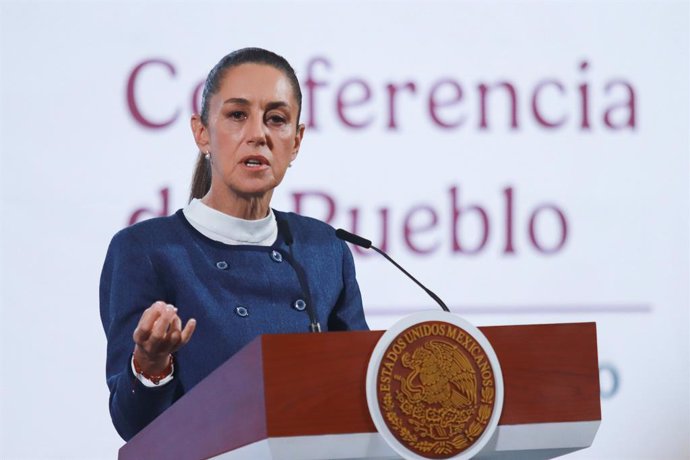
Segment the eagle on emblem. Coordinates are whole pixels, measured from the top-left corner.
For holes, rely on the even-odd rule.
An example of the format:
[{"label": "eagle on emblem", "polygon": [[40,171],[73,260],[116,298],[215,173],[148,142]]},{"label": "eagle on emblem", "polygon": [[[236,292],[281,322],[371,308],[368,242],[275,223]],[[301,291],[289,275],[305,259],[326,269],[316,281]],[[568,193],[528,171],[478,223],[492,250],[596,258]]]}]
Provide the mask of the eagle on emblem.
[{"label": "eagle on emblem", "polygon": [[475,371],[467,357],[454,345],[438,340],[430,340],[410,354],[405,352],[402,357],[402,364],[413,371],[405,378],[401,379],[401,391],[411,403],[441,404],[443,408],[452,407],[460,408],[467,406],[475,406],[477,399],[477,382]]}]

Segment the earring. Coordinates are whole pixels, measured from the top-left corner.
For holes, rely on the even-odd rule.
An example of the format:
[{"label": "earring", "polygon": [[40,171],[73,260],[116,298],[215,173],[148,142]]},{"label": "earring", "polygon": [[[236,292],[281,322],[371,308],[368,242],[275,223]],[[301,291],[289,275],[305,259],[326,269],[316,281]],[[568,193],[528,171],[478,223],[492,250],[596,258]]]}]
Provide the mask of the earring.
[{"label": "earring", "polygon": [[288,168],[291,168],[292,167],[292,163],[289,163]]},{"label": "earring", "polygon": [[210,152],[207,151],[204,156],[206,157],[204,158],[208,161],[210,161],[210,156],[211,158]]}]

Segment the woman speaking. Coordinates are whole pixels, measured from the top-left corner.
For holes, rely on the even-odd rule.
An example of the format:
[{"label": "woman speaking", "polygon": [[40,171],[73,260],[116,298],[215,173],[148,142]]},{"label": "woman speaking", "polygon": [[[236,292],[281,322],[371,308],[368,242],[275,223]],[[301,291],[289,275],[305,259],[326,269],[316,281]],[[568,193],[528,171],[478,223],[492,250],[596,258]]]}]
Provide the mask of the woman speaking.
[{"label": "woman speaking", "polygon": [[332,227],[313,219],[270,209],[272,194],[297,156],[305,128],[300,122],[301,90],[293,69],[285,59],[264,49],[248,48],[229,53],[210,71],[203,90],[201,114],[192,115],[191,128],[200,153],[194,174],[189,205],[170,216],[141,222],[117,233],[109,246],[100,282],[100,313],[108,341],[106,370],[112,420],[120,435],[127,441],[254,337],[266,333],[367,329],[352,257],[345,243],[336,238]]}]

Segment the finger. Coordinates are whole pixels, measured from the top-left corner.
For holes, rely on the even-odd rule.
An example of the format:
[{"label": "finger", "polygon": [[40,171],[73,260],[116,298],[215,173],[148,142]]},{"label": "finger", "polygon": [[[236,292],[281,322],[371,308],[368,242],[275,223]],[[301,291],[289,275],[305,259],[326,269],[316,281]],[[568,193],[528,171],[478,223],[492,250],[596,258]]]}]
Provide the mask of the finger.
[{"label": "finger", "polygon": [[191,338],[195,330],[196,326],[196,320],[193,318],[188,320],[188,321],[181,333],[181,342],[180,346],[183,346],[187,344]]},{"label": "finger", "polygon": [[176,316],[176,308],[171,305],[167,305],[163,310],[160,315],[156,320],[153,326],[151,334],[151,339],[158,341],[164,340],[166,337],[169,330],[171,324]]},{"label": "finger", "polygon": [[170,333],[166,339],[166,343],[170,348],[169,352],[172,353],[176,352],[181,345],[181,331],[177,330]]},{"label": "finger", "polygon": [[182,328],[182,322],[179,316],[175,315],[172,322],[171,327],[171,332],[178,331],[176,332],[181,332]]},{"label": "finger", "polygon": [[133,336],[135,343],[141,343],[145,341],[149,338],[155,322],[164,310],[164,308],[167,304],[161,301],[157,301],[144,311],[134,332]]},{"label": "finger", "polygon": [[176,313],[172,318],[169,325],[165,339],[166,343],[173,347],[177,346],[180,340],[181,334],[181,327],[182,323],[181,320]]},{"label": "finger", "polygon": [[135,343],[142,343],[149,339],[153,329],[155,322],[165,310],[167,304],[161,300],[153,303],[150,307],[145,310],[134,333],[134,337]]},{"label": "finger", "polygon": [[[169,338],[170,342],[173,346],[173,352],[175,352],[188,343],[195,328],[196,323],[196,319],[190,319],[184,331],[180,331],[177,327],[174,332],[170,334]],[[185,335],[183,339],[183,334]],[[180,322],[181,325],[181,319]]]}]

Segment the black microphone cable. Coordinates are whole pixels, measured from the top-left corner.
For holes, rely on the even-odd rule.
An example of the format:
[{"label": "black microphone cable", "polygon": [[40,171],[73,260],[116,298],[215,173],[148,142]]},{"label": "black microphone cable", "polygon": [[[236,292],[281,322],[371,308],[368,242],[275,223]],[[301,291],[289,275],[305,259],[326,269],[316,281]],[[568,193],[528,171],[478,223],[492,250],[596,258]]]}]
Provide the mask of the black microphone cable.
[{"label": "black microphone cable", "polygon": [[373,245],[371,241],[360,236],[338,228],[335,233],[338,238],[364,248],[367,249],[372,249],[380,254],[399,269],[420,287],[433,299],[439,304],[444,311],[449,312],[450,311],[446,304],[433,292],[425,286],[383,251]]},{"label": "black microphone cable", "polygon": [[311,294],[307,280],[306,274],[302,266],[299,264],[294,256],[293,249],[293,237],[288,222],[284,219],[277,219],[278,228],[284,239],[288,247],[289,252],[290,262],[294,269],[297,275],[298,281],[305,297],[306,309],[310,322],[309,328],[311,332],[321,332],[321,328],[315,308],[312,302]]}]

